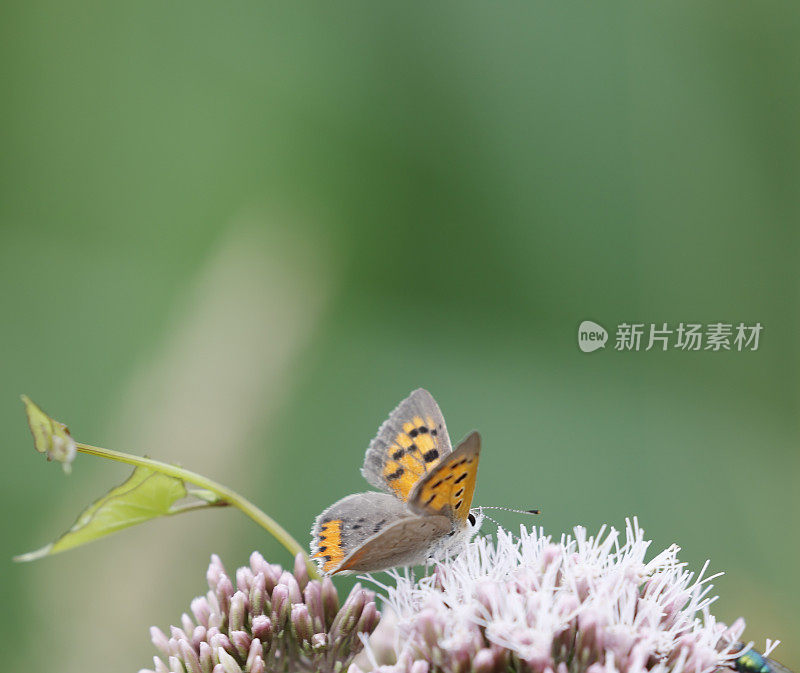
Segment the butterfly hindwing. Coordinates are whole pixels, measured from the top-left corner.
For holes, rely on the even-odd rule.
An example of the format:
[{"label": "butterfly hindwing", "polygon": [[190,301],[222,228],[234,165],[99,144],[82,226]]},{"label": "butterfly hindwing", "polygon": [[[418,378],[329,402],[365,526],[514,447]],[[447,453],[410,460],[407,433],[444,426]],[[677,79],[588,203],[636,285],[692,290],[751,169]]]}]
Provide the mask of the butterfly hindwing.
[{"label": "butterfly hindwing", "polygon": [[321,572],[326,573],[336,572],[346,558],[366,541],[400,519],[411,515],[407,507],[393,496],[383,493],[368,492],[348,496],[331,505],[317,517],[311,531],[312,537],[311,547],[312,557],[317,563]]},{"label": "butterfly hindwing", "polygon": [[414,391],[398,405],[381,427],[367,450],[362,473],[369,483],[395,496],[405,502],[416,484],[436,467],[444,457],[452,453],[452,448],[441,411],[430,393],[421,388]]},{"label": "butterfly hindwing", "polygon": [[436,465],[434,470],[422,478],[411,494],[408,504],[412,511],[422,515],[440,515],[448,517],[452,521],[463,524],[468,516],[475,488],[481,444],[479,433],[473,432],[465,438],[453,452]]},{"label": "butterfly hindwing", "polygon": [[449,519],[443,516],[411,516],[396,521],[365,541],[363,545],[346,558],[334,572],[374,572],[397,566],[420,565],[426,561],[435,542],[452,530],[452,525]]}]

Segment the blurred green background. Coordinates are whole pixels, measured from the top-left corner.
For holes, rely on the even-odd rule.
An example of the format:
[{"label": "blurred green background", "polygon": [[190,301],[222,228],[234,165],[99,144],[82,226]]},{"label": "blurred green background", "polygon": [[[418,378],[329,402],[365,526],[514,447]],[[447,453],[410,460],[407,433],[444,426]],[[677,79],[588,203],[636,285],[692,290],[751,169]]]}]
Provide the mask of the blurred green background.
[{"label": "blurred green background", "polygon": [[[297,4],[283,7],[261,2],[11,2],[0,8],[0,64],[4,87],[0,197],[0,421],[3,427],[1,630],[7,670],[130,671],[151,664],[148,625],[169,626],[203,589],[208,556],[216,551],[232,570],[257,548],[274,561],[287,562],[283,549],[235,511],[217,511],[152,523],[34,564],[14,565],[9,556],[38,547],[64,531],[84,505],[128,474],[122,466],[80,456],[70,478],[33,452],[18,394],[27,393],[83,441],[175,461],[216,478],[251,497],[304,542],[314,515],[337,498],[368,487],[359,474],[364,449],[389,410],[417,385],[429,388],[440,402],[455,440],[477,427],[485,439],[476,502],[543,509],[539,523],[555,536],[579,523],[593,530],[635,514],[658,549],[676,541],[690,565],[727,571],[716,583],[718,619],[745,617],[749,639],[781,638],[775,658],[800,668],[798,439],[798,180],[800,176],[800,6],[795,2]],[[586,318],[612,329],[620,322],[760,322],[765,326],[758,352],[579,352],[575,329]]]}]

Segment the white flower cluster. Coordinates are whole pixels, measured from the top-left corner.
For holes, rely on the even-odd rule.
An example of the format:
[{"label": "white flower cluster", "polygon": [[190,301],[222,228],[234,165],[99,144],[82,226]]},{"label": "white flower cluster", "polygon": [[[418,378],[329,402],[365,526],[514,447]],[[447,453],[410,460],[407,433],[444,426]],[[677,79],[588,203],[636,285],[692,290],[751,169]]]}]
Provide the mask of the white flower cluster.
[{"label": "white flower cluster", "polygon": [[393,573],[395,585],[378,583],[397,622],[391,627],[395,663],[380,666],[380,647],[372,646],[371,669],[387,673],[527,671],[546,673],[710,673],[719,667],[730,667],[742,651],[740,640],[745,624],[740,618],[730,628],[716,621],[708,608],[716,598],[709,595],[715,575],[704,577],[708,562],[696,577],[678,558],[679,547],[673,545],[646,561],[649,544],[635,519],[627,521],[624,540],[616,529],[603,527],[596,536],[589,536],[582,526],[557,541],[534,527],[530,532],[522,528],[519,539],[499,528],[495,544],[489,536],[473,540],[455,560],[438,563],[433,573],[416,581],[409,573]]}]

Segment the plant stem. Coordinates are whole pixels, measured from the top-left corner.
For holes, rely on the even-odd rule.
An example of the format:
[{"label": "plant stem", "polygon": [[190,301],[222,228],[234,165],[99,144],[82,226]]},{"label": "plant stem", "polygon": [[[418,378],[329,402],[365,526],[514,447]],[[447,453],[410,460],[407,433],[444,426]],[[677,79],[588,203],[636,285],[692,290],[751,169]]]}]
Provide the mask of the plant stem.
[{"label": "plant stem", "polygon": [[272,518],[244,497],[222,485],[206,477],[188,470],[156,460],[76,442],[77,450],[82,453],[101,457],[130,465],[147,467],[161,473],[183,480],[212,492],[228,505],[235,507],[273,535],[292,555],[302,554],[305,560],[309,575],[313,579],[320,579],[316,568],[301,545],[281,526]]}]

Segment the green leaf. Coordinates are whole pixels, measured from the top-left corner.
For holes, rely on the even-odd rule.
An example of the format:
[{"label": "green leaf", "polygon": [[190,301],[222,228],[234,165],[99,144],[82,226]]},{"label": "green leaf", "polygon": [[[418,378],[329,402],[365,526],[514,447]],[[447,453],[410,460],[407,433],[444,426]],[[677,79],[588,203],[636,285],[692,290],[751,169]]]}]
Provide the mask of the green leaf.
[{"label": "green leaf", "polygon": [[79,517],[71,529],[55,541],[38,550],[15,557],[15,561],[30,561],[67,550],[87,543],[114,532],[158,517],[172,514],[182,510],[172,507],[188,494],[183,480],[160,473],[145,467],[137,467],[129,478],[122,484],[116,487],[89,506]]},{"label": "green leaf", "polygon": [[28,422],[34,441],[34,447],[38,452],[46,454],[48,460],[54,460],[61,462],[65,472],[69,473],[71,469],[71,464],[76,454],[76,444],[69,431],[67,426],[49,417],[42,409],[26,396],[22,395],[22,400],[25,406]]}]

